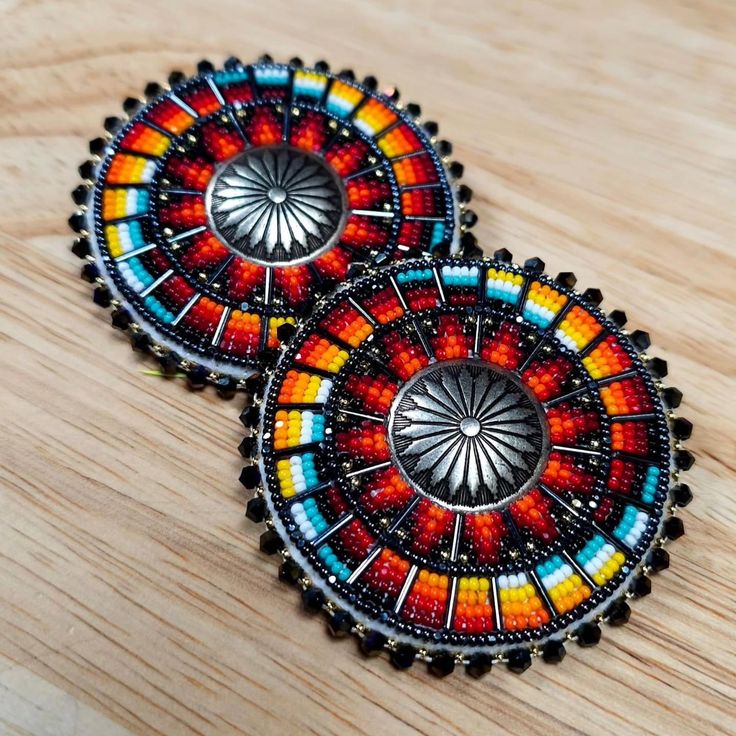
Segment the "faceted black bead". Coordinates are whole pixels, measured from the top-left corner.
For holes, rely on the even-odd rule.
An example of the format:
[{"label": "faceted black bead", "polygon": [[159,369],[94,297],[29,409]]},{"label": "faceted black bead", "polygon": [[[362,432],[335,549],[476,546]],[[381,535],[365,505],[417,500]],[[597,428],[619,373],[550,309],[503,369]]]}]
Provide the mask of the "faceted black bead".
[{"label": "faceted black bead", "polygon": [[454,671],[455,665],[455,659],[451,654],[445,653],[437,653],[439,654],[433,655],[431,660],[428,664],[428,671],[436,677],[446,677]]},{"label": "faceted black bead", "polygon": [[386,636],[376,631],[368,631],[359,641],[359,646],[362,653],[367,656],[377,656],[383,649],[387,641]]},{"label": "faceted black bead", "polygon": [[400,98],[400,92],[397,87],[393,86],[388,90],[386,92],[387,97],[394,102],[397,102]]},{"label": "faceted black bead", "polygon": [[473,233],[469,232],[464,232],[460,239],[460,244],[463,250],[468,249],[473,249],[477,248],[479,250],[477,237]]},{"label": "faceted black bead", "polygon": [[629,621],[631,613],[631,609],[627,602],[623,599],[619,599],[611,604],[606,611],[607,620],[610,625],[615,626],[623,625]]},{"label": "faceted black bead", "polygon": [[532,658],[529,650],[524,648],[520,648],[509,651],[508,655],[508,668],[515,673],[520,674],[527,670],[532,665]]},{"label": "faceted black bead", "polygon": [[[443,139],[438,141],[435,146],[438,153],[443,157],[448,156],[452,153],[453,148],[452,144],[448,141]],[[458,176],[462,176],[462,172],[458,175]]]},{"label": "faceted black bead", "polygon": [[355,78],[355,72],[351,69],[344,69],[339,72],[338,75],[341,78],[348,81],[353,81]]},{"label": "faceted black bead", "polygon": [[433,254],[438,256],[445,257],[449,256],[450,250],[450,243],[446,241],[441,241],[440,243],[436,244],[432,250]]},{"label": "faceted black bead", "polygon": [[276,362],[278,358],[279,354],[278,350],[274,349],[264,349],[260,354],[261,364],[266,367],[273,366]]},{"label": "faceted black bead", "polygon": [[645,575],[641,575],[636,578],[633,581],[630,589],[632,594],[637,597],[643,597],[651,593],[651,579]]},{"label": "faceted black bead", "polygon": [[627,317],[626,313],[622,310],[614,310],[607,316],[614,324],[620,328],[624,326],[627,322]]},{"label": "faceted black bead", "polygon": [[91,253],[89,240],[85,237],[81,237],[76,239],[75,240],[71,249],[72,253],[79,258],[85,258]]},{"label": "faceted black bead", "polygon": [[595,288],[587,288],[583,294],[583,296],[588,302],[594,306],[598,306],[603,301],[603,297],[602,293],[599,289]]},{"label": "faceted black bead", "polygon": [[561,640],[551,639],[544,644],[542,651],[542,657],[545,662],[553,664],[560,663],[564,658],[566,654],[566,650],[564,644]]},{"label": "faceted black bead", "polygon": [[387,253],[383,252],[385,253],[380,253],[375,256],[373,260],[373,265],[377,266],[381,266],[385,265],[389,262],[391,257]]},{"label": "faceted black bead", "polygon": [[260,496],[255,496],[249,500],[246,506],[246,518],[254,522],[259,523],[265,519],[267,508],[266,502],[264,498]]},{"label": "faceted black bead", "polygon": [[122,126],[123,122],[120,118],[113,116],[109,116],[104,119],[103,126],[106,131],[110,133],[114,133]]},{"label": "faceted black bead", "polygon": [[667,376],[668,372],[668,366],[666,360],[656,357],[652,357],[647,363],[648,370],[657,378],[663,378]]},{"label": "faceted black bead", "polygon": [[241,455],[246,458],[252,457],[255,452],[257,444],[256,437],[250,436],[252,437],[244,437],[239,446],[239,451]]},{"label": "faceted black bead", "polygon": [[206,74],[211,73],[215,71],[215,67],[208,59],[203,59],[198,62],[197,66],[197,70],[199,74]]},{"label": "faceted black bead", "polygon": [[462,178],[464,171],[464,167],[460,162],[454,161],[449,164],[448,169],[450,175],[456,179]]},{"label": "faceted black bead", "polygon": [[151,338],[144,332],[137,331],[130,333],[130,346],[137,352],[143,353],[148,352],[148,350],[151,346]]},{"label": "faceted black bead", "polygon": [[439,130],[439,125],[434,121],[425,121],[423,124],[424,129],[430,137],[434,137],[438,134]]},{"label": "faceted black bead", "polygon": [[273,529],[269,529],[260,535],[259,544],[260,550],[266,554],[271,555],[276,553],[283,547],[283,543],[277,532]]},{"label": "faceted black bead", "polygon": [[318,588],[310,587],[302,591],[302,604],[305,610],[312,613],[316,613],[320,611],[325,603],[325,596]]},{"label": "faceted black bead", "polygon": [[461,203],[465,203],[469,202],[472,198],[473,194],[473,190],[465,184],[461,184],[457,189],[457,195],[458,199]]},{"label": "faceted black bead", "polygon": [[595,623],[590,622],[582,625],[576,631],[578,644],[582,647],[591,647],[597,645],[601,638],[601,630],[599,625]]},{"label": "faceted black bead", "polygon": [[247,465],[242,468],[239,479],[243,486],[248,489],[253,489],[261,482],[261,474],[257,465]]},{"label": "faceted black bead", "polygon": [[237,57],[231,56],[225,60],[224,65],[225,69],[231,71],[238,68],[242,66],[241,60]]},{"label": "faceted black bead", "polygon": [[352,262],[348,268],[347,273],[347,278],[351,280],[359,278],[365,274],[367,269],[367,264],[360,262]]},{"label": "faceted black bead", "polygon": [[134,350],[141,352],[147,352],[151,345],[151,340],[144,332],[134,332],[131,336],[131,345]]},{"label": "faceted black bead", "polygon": [[370,75],[363,78],[363,85],[368,89],[372,91],[376,89],[378,85],[378,81],[375,76]]},{"label": "faceted black bead", "polygon": [[173,87],[178,85],[182,83],[186,80],[187,76],[183,72],[178,70],[175,70],[170,73],[168,77],[168,81],[169,85]]},{"label": "faceted black bead", "polygon": [[68,219],[68,223],[71,229],[76,232],[80,233],[86,230],[86,222],[84,214],[80,212],[74,214]]},{"label": "faceted black bead", "polygon": [[335,611],[330,616],[327,623],[328,630],[333,637],[339,638],[343,638],[351,632],[353,624],[352,616],[347,611]]},{"label": "faceted black bead", "polygon": [[301,570],[297,564],[290,558],[283,561],[279,568],[278,576],[281,581],[291,585],[296,584],[301,575]]},{"label": "faceted black bead", "polygon": [[112,298],[110,291],[106,286],[99,286],[93,290],[93,301],[101,307],[106,308],[110,306]]},{"label": "faceted black bead", "polygon": [[493,255],[493,259],[500,262],[506,263],[510,263],[513,259],[513,255],[507,248],[502,248],[495,251]]},{"label": "faceted black bead", "polygon": [[482,250],[478,245],[477,237],[468,231],[461,236],[460,243],[464,257],[469,258],[473,258],[482,257]]},{"label": "faceted black bead", "polygon": [[421,108],[419,104],[415,103],[408,103],[405,108],[406,112],[411,116],[415,118],[421,116]]},{"label": "faceted black bead", "polygon": [[667,387],[662,392],[662,396],[665,403],[669,408],[673,409],[680,406],[683,396],[681,391],[675,387]]},{"label": "faceted black bead", "polygon": [[94,178],[95,163],[92,161],[86,161],[79,166],[78,170],[80,175],[82,179],[89,180],[95,179]]},{"label": "faceted black bead", "polygon": [[687,471],[693,466],[695,459],[691,452],[685,450],[680,450],[675,453],[675,465],[680,470]]},{"label": "faceted black bead", "polygon": [[673,501],[677,506],[684,507],[688,505],[693,500],[693,495],[689,485],[684,483],[676,485],[671,489],[671,493]]},{"label": "faceted black bead", "polygon": [[411,667],[414,662],[416,652],[415,648],[409,645],[401,645],[390,652],[390,660],[394,667],[398,669],[407,669]]},{"label": "faceted black bead", "polygon": [[75,204],[80,205],[84,204],[86,201],[88,196],[89,190],[86,186],[80,185],[72,191],[71,196]]},{"label": "faceted black bead", "polygon": [[668,568],[670,563],[670,558],[668,553],[663,547],[655,547],[650,553],[647,559],[647,565],[655,572],[660,572]]},{"label": "faceted black bead", "polygon": [[127,97],[123,102],[122,106],[123,110],[127,115],[132,116],[138,109],[142,104],[140,100],[136,98],[132,97]]},{"label": "faceted black bead", "polygon": [[91,154],[97,156],[101,156],[104,152],[108,144],[107,139],[100,137],[93,139],[89,142],[89,149]]},{"label": "faceted black bead", "polygon": [[179,356],[174,352],[171,351],[158,358],[163,375],[168,378],[173,378],[178,371],[180,360]]},{"label": "faceted black bead", "polygon": [[577,282],[577,278],[573,272],[560,272],[555,279],[557,283],[571,289],[573,288]]},{"label": "faceted black bead", "polygon": [[649,335],[647,332],[640,330],[635,330],[629,334],[629,338],[633,345],[640,351],[645,351],[651,346],[651,340]]},{"label": "faceted black bead", "polygon": [[474,678],[478,679],[492,670],[493,659],[490,654],[482,653],[471,655],[466,665],[466,670],[467,674]]},{"label": "faceted black bead", "polygon": [[324,60],[320,60],[315,63],[314,67],[317,71],[324,72],[328,72],[330,68],[328,63]]},{"label": "faceted black bead", "polygon": [[132,320],[127,310],[121,307],[117,307],[111,314],[111,320],[112,326],[116,328],[116,329],[125,330],[129,327]]},{"label": "faceted black bead", "polygon": [[284,343],[288,343],[293,337],[296,332],[296,325],[286,322],[277,327],[277,337],[280,342]]},{"label": "faceted black bead", "polygon": [[465,227],[471,228],[478,222],[478,216],[473,210],[467,209],[460,214],[460,224]]},{"label": "faceted black bead", "polygon": [[261,374],[253,374],[246,379],[244,383],[244,387],[246,392],[252,396],[255,396],[259,393],[263,386],[263,378]]},{"label": "faceted black bead", "polygon": [[295,67],[299,68],[303,67],[303,60],[299,57],[293,57],[289,60],[289,64]]},{"label": "faceted black bead", "polygon": [[161,85],[155,82],[149,82],[144,89],[144,93],[145,97],[149,99],[154,98],[161,94],[163,90],[162,89]]},{"label": "faceted black bead", "polygon": [[209,374],[209,370],[202,366],[196,366],[186,372],[188,389],[195,391],[201,390],[205,388]]},{"label": "faceted black bead", "polygon": [[664,522],[663,529],[664,536],[671,540],[677,539],[683,536],[685,532],[683,521],[678,517],[674,516],[669,518]]},{"label": "faceted black bead", "polygon": [[96,265],[90,263],[86,263],[81,269],[80,276],[85,280],[92,283],[99,277],[99,271]]},{"label": "faceted black bead", "polygon": [[541,259],[537,257],[532,257],[534,258],[527,259],[524,264],[524,268],[531,271],[536,272],[540,272],[544,271],[545,267],[545,263]]},{"label": "faceted black bead", "polygon": [[260,409],[256,406],[248,406],[240,413],[240,420],[246,428],[254,428],[260,423]]},{"label": "faceted black bead", "polygon": [[227,376],[221,376],[214,381],[214,385],[219,396],[225,399],[231,399],[234,397],[237,390],[237,382],[234,378]]},{"label": "faceted black bead", "polygon": [[672,429],[674,436],[678,439],[685,440],[691,437],[693,427],[692,423],[688,420],[682,417],[677,417],[672,424]]}]

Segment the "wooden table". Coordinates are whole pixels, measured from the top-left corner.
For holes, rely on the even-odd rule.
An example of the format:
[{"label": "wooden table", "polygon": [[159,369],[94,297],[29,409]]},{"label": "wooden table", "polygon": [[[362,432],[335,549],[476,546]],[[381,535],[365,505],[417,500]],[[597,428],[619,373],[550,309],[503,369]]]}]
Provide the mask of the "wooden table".
[{"label": "wooden table", "polygon": [[[736,732],[735,555],[736,502],[734,285],[736,141],[736,6],[724,0],[650,0],[521,2],[262,2],[0,0],[0,365],[0,732],[7,734],[357,734],[446,733],[711,734]],[[572,650],[559,668],[537,664],[520,678],[500,668],[480,682],[461,675],[435,681],[420,667],[398,675],[384,659],[364,661],[353,641],[331,642],[320,622],[301,615],[295,593],[276,581],[274,561],[258,553],[258,530],[242,518],[244,495],[237,484],[240,401],[187,393],[183,385],[144,374],[148,367],[108,325],[109,315],[91,304],[65,224],[85,145],[124,98],[176,67],[191,70],[200,56],[253,58],[265,49],[281,60],[296,54],[398,83],[406,99],[416,99],[454,143],[481,218],[476,232],[487,249],[506,246],[520,259],[540,254],[551,273],[575,269],[581,287],[601,287],[607,308],[626,307],[632,325],[651,331],[659,355],[670,361],[670,382],[686,392],[683,413],[697,423],[692,445],[699,460],[689,479],[698,496],[683,515],[689,533],[672,548],[673,567],[655,580],[655,594],[637,604],[629,627],[607,632],[597,650]]]}]

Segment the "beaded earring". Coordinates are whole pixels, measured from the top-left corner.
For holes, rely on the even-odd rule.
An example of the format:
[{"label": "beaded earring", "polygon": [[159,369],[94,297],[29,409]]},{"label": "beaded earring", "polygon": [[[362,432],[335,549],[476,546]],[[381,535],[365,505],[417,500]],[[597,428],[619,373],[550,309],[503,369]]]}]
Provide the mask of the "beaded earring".
[{"label": "beaded earring", "polygon": [[72,251],[86,262],[81,275],[95,285],[94,302],[112,309],[112,325],[128,333],[134,348],[155,354],[165,376],[184,371],[193,389],[212,383],[228,397],[263,366],[273,364],[280,341],[321,296],[356,272],[362,264],[385,263],[410,256],[453,253],[476,247],[468,230],[477,218],[466,206],[472,192],[457,183],[463,166],[450,160],[452,145],[437,138],[437,123],[422,120],[419,105],[400,103],[397,89],[380,90],[373,76],[357,82],[349,69],[335,75],[323,61],[308,69],[297,58],[280,65],[267,56],[248,66],[231,57],[221,69],[202,61],[193,77],[174,71],[165,85],[148,84],[144,99],[130,98],[123,103],[125,117],[105,120],[106,136],[90,142],[91,159],[79,167],[83,182],[72,194],[78,209],[69,224],[79,234]]},{"label": "beaded earring", "polygon": [[516,267],[503,249],[491,259],[411,261],[377,270],[341,289],[322,302],[294,336],[268,380],[261,407],[250,406],[241,417],[249,432],[240,448],[247,460],[240,481],[255,492],[247,506],[247,517],[268,527],[259,540],[262,551],[281,556],[280,579],[299,586],[306,610],[325,613],[333,636],[354,635],[367,656],[385,651],[398,669],[424,660],[432,673],[443,677],[461,663],[472,676],[481,676],[496,662],[522,673],[537,655],[549,663],[561,661],[568,639],[587,647],[599,642],[602,621],[615,626],[629,619],[628,599],[645,595],[652,589],[649,574],[669,566],[665,543],[684,534],[677,510],[691,501],[690,489],[678,477],[694,460],[680,442],[690,437],[691,423],[672,414],[682,398],[679,390],[662,386],[667,363],[647,354],[649,335],[639,330],[626,333],[624,312],[601,313],[599,290],[574,291],[575,277],[569,272],[550,279],[538,258]]}]

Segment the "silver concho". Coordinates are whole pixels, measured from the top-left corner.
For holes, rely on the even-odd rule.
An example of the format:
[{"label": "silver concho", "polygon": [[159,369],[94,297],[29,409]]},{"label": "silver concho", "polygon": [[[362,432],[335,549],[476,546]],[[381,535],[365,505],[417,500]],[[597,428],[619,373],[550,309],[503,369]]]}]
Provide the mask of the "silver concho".
[{"label": "silver concho", "polygon": [[420,371],[400,389],[391,410],[388,429],[389,442],[398,466],[409,483],[421,493],[453,509],[478,510],[492,508],[531,488],[538,479],[547,459],[549,443],[545,419],[540,402],[512,374],[478,360],[454,360],[431,365]]},{"label": "silver concho", "polygon": [[247,150],[225,164],[213,176],[206,194],[206,206],[210,226],[233,251],[253,262],[269,266],[298,264],[312,259],[329,249],[342,234],[348,213],[344,189],[335,171],[321,157],[284,145],[254,148]]}]

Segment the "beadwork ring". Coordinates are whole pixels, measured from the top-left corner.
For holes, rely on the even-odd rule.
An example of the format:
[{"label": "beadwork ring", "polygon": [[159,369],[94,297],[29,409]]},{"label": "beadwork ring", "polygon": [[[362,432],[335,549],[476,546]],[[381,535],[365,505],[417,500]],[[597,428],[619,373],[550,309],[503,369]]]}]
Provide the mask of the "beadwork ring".
[{"label": "beadwork ring", "polygon": [[250,406],[241,417],[250,430],[240,450],[249,459],[240,480],[255,491],[246,515],[269,526],[260,539],[263,551],[282,554],[281,578],[301,586],[306,609],[327,612],[333,635],[356,634],[366,655],[388,650],[392,663],[401,669],[422,658],[436,675],[448,674],[460,661],[477,677],[499,661],[520,672],[538,655],[550,663],[562,659],[566,637],[586,646],[598,642],[602,619],[616,625],[629,619],[627,597],[645,595],[651,589],[648,573],[668,566],[664,542],[684,533],[676,508],[690,501],[690,489],[675,480],[694,460],[678,443],[690,435],[691,423],[670,413],[682,398],[676,389],[661,386],[667,363],[646,354],[650,339],[642,331],[625,332],[623,312],[601,313],[599,291],[575,292],[572,273],[550,278],[538,258],[516,267],[505,250],[490,260],[434,259],[389,266],[339,290],[302,326],[270,376],[262,407]]},{"label": "beadwork ring", "polygon": [[297,59],[280,65],[265,57],[250,66],[230,58],[221,70],[204,61],[193,78],[174,72],[166,85],[148,84],[144,101],[132,98],[124,101],[125,119],[109,118],[104,122],[108,135],[89,144],[94,158],[79,168],[84,181],[72,194],[80,208],[69,221],[80,235],[72,250],[87,261],[82,276],[95,283],[94,301],[114,308],[112,325],[129,331],[135,348],[154,351],[167,374],[185,369],[194,388],[213,380],[224,393],[232,393],[238,382],[275,357],[281,326],[285,332],[356,265],[460,250],[463,233],[475,222],[475,215],[465,208],[471,190],[455,183],[463,166],[449,160],[451,144],[437,139],[437,124],[420,120],[420,106],[399,104],[397,90],[379,91],[374,77],[357,82],[350,71],[333,74],[323,62],[305,69]]}]

